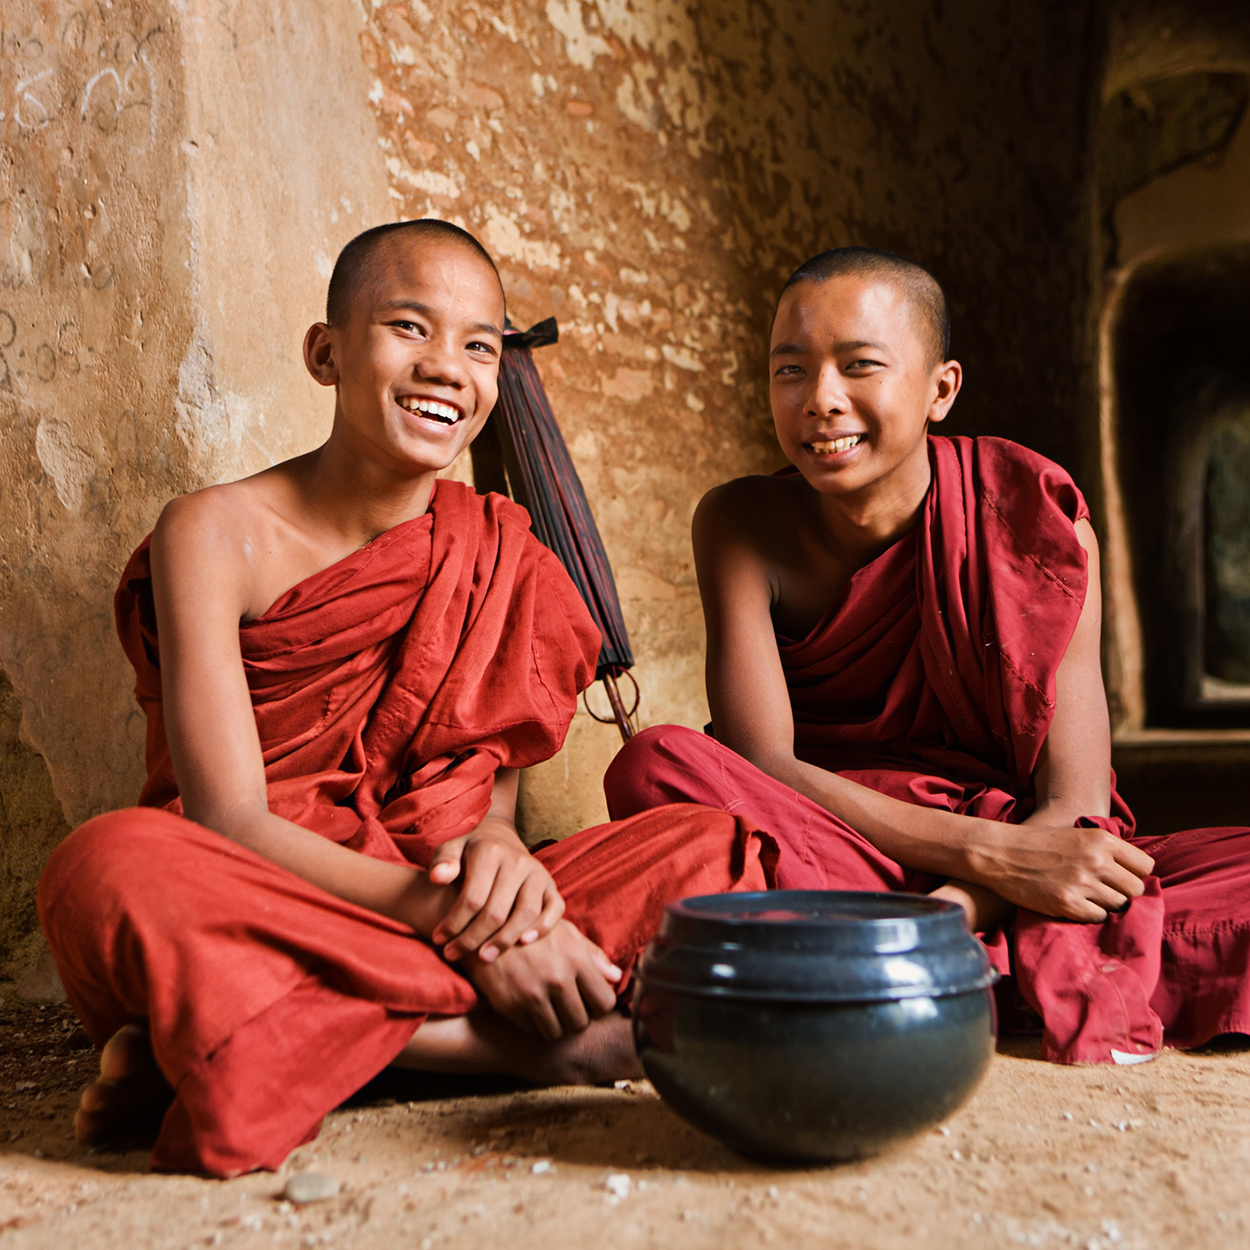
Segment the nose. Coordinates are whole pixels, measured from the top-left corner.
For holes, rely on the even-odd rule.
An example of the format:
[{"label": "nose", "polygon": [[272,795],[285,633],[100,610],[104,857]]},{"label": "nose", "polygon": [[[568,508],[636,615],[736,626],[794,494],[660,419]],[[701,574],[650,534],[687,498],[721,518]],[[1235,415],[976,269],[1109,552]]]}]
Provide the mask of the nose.
[{"label": "nose", "polygon": [[435,334],[424,343],[414,362],[414,371],[423,381],[457,387],[465,385],[468,376],[466,364],[458,343],[452,336]]},{"label": "nose", "polygon": [[815,374],[806,409],[808,414],[819,418],[828,415],[849,412],[849,402],[842,374],[835,362],[825,362]]}]

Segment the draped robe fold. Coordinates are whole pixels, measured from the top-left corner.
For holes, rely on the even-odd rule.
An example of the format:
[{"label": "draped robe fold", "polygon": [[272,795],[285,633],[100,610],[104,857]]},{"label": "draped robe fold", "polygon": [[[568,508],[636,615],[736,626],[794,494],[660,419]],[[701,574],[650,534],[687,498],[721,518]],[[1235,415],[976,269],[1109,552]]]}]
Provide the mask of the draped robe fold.
[{"label": "draped robe fold", "polygon": [[[116,595],[117,628],[137,676],[136,695],[147,716],[147,780],[138,807],[97,817],[76,830],[55,852],[39,886],[39,915],[72,1004],[98,1046],[126,1022],[146,1021],[158,1065],[175,1092],[152,1158],[156,1168],[228,1175],[279,1164],[292,1148],[316,1135],[322,1116],[393,1060],[427,1015],[463,1014],[480,1005],[473,985],[407,926],[332,896],[224,837],[184,819],[163,725],[159,649],[146,540],[131,557]],[[391,862],[426,866],[441,843],[474,829],[489,809],[496,768],[522,768],[549,757],[561,747],[580,692],[593,679],[600,637],[562,566],[530,533],[526,512],[500,496],[479,497],[458,483],[442,481],[425,516],[406,522],[283,594],[264,614],[240,627],[240,646],[263,751],[271,810],[354,850]],[[739,818],[683,805],[583,832],[538,852],[563,892],[569,918],[627,972],[655,930],[666,901],[692,894],[765,888],[774,882],[775,844]]]},{"label": "draped robe fold", "polygon": [[[796,757],[909,803],[999,821],[1020,822],[1035,808],[1033,773],[1054,713],[1056,674],[1084,606],[1088,563],[1073,526],[1089,514],[1079,490],[1060,467],[1004,439],[930,438],[933,479],[920,523],[852,577],[805,639],[776,638],[794,717]],[[1150,1057],[1163,1044],[1196,1046],[1223,1032],[1250,1032],[1250,829],[1193,830],[1166,838],[1135,839],[1133,817],[1113,788],[1110,817],[1087,820],[1134,841],[1157,860],[1144,896],[1101,925],[1064,923],[1021,910],[1016,915],[1011,950],[1002,938],[990,946],[1001,971],[1012,972],[1025,999],[1044,1021],[1043,1055],[1060,1062],[1131,1062]],[[822,807],[763,773],[709,736],[668,725],[645,730],[616,757],[604,781],[611,814],[617,819],[667,802],[701,802],[744,817],[775,835],[782,847],[778,881],[783,887],[927,891],[939,882],[895,863]]]}]

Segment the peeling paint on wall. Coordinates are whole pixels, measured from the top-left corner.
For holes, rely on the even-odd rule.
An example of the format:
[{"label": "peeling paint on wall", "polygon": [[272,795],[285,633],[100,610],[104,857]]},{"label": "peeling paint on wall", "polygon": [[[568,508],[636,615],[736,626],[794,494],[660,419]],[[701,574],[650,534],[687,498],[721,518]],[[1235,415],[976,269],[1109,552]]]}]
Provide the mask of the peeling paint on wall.
[{"label": "peeling paint on wall", "polygon": [[[1085,33],[1085,4],[1059,16],[915,2],[886,9],[857,2],[733,0],[703,9],[672,0],[441,0],[416,6],[378,0],[360,42],[392,194],[403,216],[441,216],[475,231],[500,262],[513,320],[526,324],[555,313],[562,342],[536,356],[604,536],[637,654],[643,721],[703,725],[702,624],[689,545],[689,519],[701,494],[716,482],[778,467],[764,387],[764,341],[774,298],[794,265],[821,248],[858,241],[902,250],[934,265],[952,290],[965,365],[990,365],[997,377],[969,369],[969,425],[1017,436],[1030,426],[1054,452],[1065,436],[1050,418],[1056,410],[1074,431],[1082,379],[1072,363],[1087,256],[1082,135],[1087,60],[1098,52]],[[564,758],[526,778],[526,811],[543,837],[604,818],[599,778],[617,744],[612,732],[581,716]],[[986,398],[995,382],[1013,388]]]}]

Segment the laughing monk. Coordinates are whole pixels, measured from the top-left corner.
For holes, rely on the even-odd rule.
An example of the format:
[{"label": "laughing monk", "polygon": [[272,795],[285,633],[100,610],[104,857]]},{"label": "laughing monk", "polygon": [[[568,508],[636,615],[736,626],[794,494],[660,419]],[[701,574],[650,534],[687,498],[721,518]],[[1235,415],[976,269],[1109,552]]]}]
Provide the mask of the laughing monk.
[{"label": "laughing monk", "polygon": [[512,823],[519,770],[555,754],[595,669],[601,639],[563,567],[530,533],[527,513],[506,499],[436,478],[476,436],[495,403],[505,307],[496,267],[471,235],[438,221],[419,221],[369,230],[344,248],[331,278],[326,319],[307,332],[304,358],[314,379],[337,392],[332,432],[321,448],[244,480],[175,499],[127,564],[116,599],[118,627],[148,721],[148,779],[138,807],[89,820],[57,849],[40,883],[39,914],[71,1002],[102,1052],[100,1077],[84,1092],[75,1124],[80,1141],[93,1142],[155,1103],[164,1113],[153,1166],[226,1175],[279,1165],[292,1148],[316,1135],[322,1116],[389,1064],[440,1072],[503,1072],[541,1082],[599,1081],[638,1073],[627,1020],[615,1007],[667,901],[691,894],[768,887],[777,848],[740,820],[717,811],[682,806],[583,832],[531,855]]},{"label": "laughing monk", "polygon": [[1113,782],[1108,714],[1101,672],[1098,549],[1083,497],[1062,468],[1006,440],[933,437],[961,388],[961,366],[950,358],[947,301],[931,274],[899,256],[862,247],[823,253],[796,270],[781,295],[771,333],[770,397],[778,438],[792,470],[729,482],[706,495],[693,522],[694,549],[707,629],[707,688],[715,738],[671,725],[645,730],[621,750],[604,781],[612,816],[619,819],[667,803],[697,801],[743,817],[781,842],[780,886],[924,892],[960,903],[1044,1025],[1043,1055],[1056,1061],[1139,1062],[1166,1044],[1190,1048],[1222,1033],[1250,1031],[1250,829],[1206,829],[1141,840]]}]

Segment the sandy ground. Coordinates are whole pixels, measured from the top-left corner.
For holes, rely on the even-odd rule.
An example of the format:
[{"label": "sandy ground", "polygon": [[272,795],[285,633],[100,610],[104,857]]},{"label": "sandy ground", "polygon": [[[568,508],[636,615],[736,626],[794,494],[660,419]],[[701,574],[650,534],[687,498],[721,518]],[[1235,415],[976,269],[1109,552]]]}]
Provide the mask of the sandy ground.
[{"label": "sandy ground", "polygon": [[[279,1174],[256,1174],[227,1182],[149,1174],[143,1148],[90,1153],[72,1143],[70,1113],[95,1057],[66,1008],[24,1004],[0,986],[0,1244],[2,1250],[227,1247],[469,1248],[561,1250],[565,1247],[744,1247],[751,1246],[996,1248],[1013,1245],[1111,1250],[1250,1246],[1250,1050],[1168,1053],[1152,1064],[1129,1068],[1060,1068],[1039,1063],[1029,1045],[1015,1043],[1000,1053],[980,1091],[946,1125],[880,1158],[855,1165],[807,1170],[772,1170],[744,1161],[678,1120],[644,1082],[617,1089],[516,1090],[446,1098],[446,1086],[383,1083],[328,1118],[319,1140],[297,1151]],[[298,1209],[278,1198],[288,1176],[303,1168],[329,1173],[344,1186],[338,1197]]]}]

